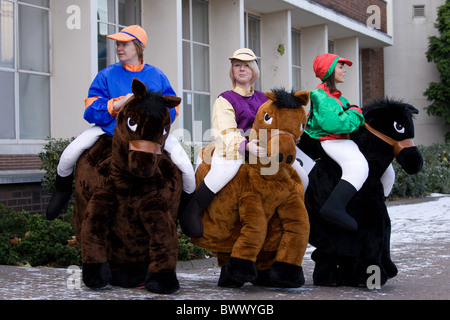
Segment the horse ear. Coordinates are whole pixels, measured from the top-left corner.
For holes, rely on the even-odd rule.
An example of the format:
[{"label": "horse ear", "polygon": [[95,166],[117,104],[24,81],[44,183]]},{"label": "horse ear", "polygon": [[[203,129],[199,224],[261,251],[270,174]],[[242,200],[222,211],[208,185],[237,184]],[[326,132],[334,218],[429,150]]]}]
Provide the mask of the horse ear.
[{"label": "horse ear", "polygon": [[142,101],[147,94],[147,88],[143,82],[136,78],[134,78],[132,82],[132,86],[131,86],[133,94],[138,101]]},{"label": "horse ear", "polygon": [[276,93],[272,92],[266,92],[265,95],[266,98],[270,99],[270,100],[275,102],[276,101],[277,101]]},{"label": "horse ear", "polygon": [[163,97],[169,105],[168,108],[173,108],[177,106],[181,103],[181,98],[175,96],[165,95]]},{"label": "horse ear", "polygon": [[301,101],[302,105],[305,106],[309,103],[310,97],[310,92],[308,91],[297,91],[299,92],[295,92],[294,96]]}]

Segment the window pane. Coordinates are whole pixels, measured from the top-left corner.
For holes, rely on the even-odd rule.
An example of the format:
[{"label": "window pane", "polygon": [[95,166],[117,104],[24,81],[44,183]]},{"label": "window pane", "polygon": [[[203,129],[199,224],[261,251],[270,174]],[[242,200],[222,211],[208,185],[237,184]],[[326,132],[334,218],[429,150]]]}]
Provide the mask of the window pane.
[{"label": "window pane", "polygon": [[300,37],[300,32],[293,30],[292,31],[292,64],[296,66],[301,66],[301,49],[300,44],[301,46]]},{"label": "window pane", "polygon": [[209,62],[209,48],[205,46],[194,44],[193,47],[194,63],[193,61],[194,83],[194,90],[199,91],[210,92]]},{"label": "window pane", "polygon": [[19,60],[21,69],[42,72],[49,72],[49,15],[48,11],[23,5],[19,5],[19,37],[20,53]]},{"label": "window pane", "polygon": [[114,23],[115,17],[115,9],[114,0],[97,0],[98,2],[97,19],[104,22],[109,22]]},{"label": "window pane", "polygon": [[210,100],[210,95],[195,94],[194,97],[194,141],[201,141],[206,142],[211,141],[211,123]]},{"label": "window pane", "polygon": [[199,0],[193,0],[192,3],[193,40],[200,43],[207,44],[209,43],[208,20],[208,4],[203,1]]},{"label": "window pane", "polygon": [[140,25],[141,23],[141,18],[140,20],[141,12],[141,2],[138,0],[119,0],[119,24],[124,26],[135,25]]},{"label": "window pane", "polygon": [[99,71],[103,69],[109,65],[115,63],[116,59],[115,46],[115,41],[107,38],[107,35],[115,33],[115,28],[113,25],[109,25],[102,23],[98,23],[98,69]]},{"label": "window pane", "polygon": [[0,101],[2,101],[2,105],[1,109],[2,114],[0,118],[0,139],[15,139],[15,115],[14,96],[15,98],[14,89],[14,73],[6,72],[0,72]]},{"label": "window pane", "polygon": [[182,105],[183,111],[183,128],[189,132],[191,136],[189,137],[185,137],[185,141],[191,141],[193,137],[192,136],[193,132],[192,127],[192,93],[190,92],[184,92],[183,97],[183,107]]},{"label": "window pane", "polygon": [[185,41],[183,41],[183,88],[187,90],[192,90],[191,79],[191,60],[190,47],[190,43]]},{"label": "window pane", "polygon": [[182,38],[185,40],[190,40],[190,11],[189,0],[183,0],[182,3]]},{"label": "window pane", "polygon": [[294,67],[292,70],[293,82],[293,89],[296,91],[300,91],[301,89],[301,69],[299,68]]},{"label": "window pane", "polygon": [[49,8],[49,0],[19,0],[22,2],[31,4],[44,7]]},{"label": "window pane", "polygon": [[13,3],[1,0],[0,3],[0,67],[14,68],[14,7]]},{"label": "window pane", "polygon": [[261,55],[260,38],[260,19],[257,17],[250,15],[248,15],[248,44],[249,48],[253,50],[256,55],[256,56],[260,57]]},{"label": "window pane", "polygon": [[50,102],[49,91],[50,93],[49,77],[22,73],[19,76],[19,93],[20,91],[19,108],[20,139],[45,139],[50,136]]}]

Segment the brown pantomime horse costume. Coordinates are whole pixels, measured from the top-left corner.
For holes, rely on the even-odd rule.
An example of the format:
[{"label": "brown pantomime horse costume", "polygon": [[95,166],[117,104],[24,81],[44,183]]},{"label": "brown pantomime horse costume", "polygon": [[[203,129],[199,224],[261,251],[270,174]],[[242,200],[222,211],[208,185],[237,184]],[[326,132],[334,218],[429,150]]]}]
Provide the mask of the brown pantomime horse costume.
[{"label": "brown pantomime horse costume", "polygon": [[[304,189],[299,176],[292,166],[296,158],[296,143],[303,132],[306,116],[304,106],[309,102],[309,92],[288,93],[283,90],[276,90],[265,94],[269,100],[259,108],[249,139],[259,139],[261,145],[267,147],[268,157],[255,159],[250,158],[240,169],[237,175],[218,193],[202,215],[203,237],[190,239],[194,244],[217,252],[219,264],[222,268],[218,286],[238,287],[249,281],[256,285],[291,287],[299,287],[305,283],[301,265],[308,241],[309,233],[309,222],[304,203]],[[196,173],[197,184],[199,185],[210,169],[209,161],[215,146],[211,145],[202,150],[203,161]]]},{"label": "brown pantomime horse costume", "polygon": [[113,137],[102,135],[93,147],[84,153],[77,163],[75,197],[74,225],[81,248],[83,267],[83,281],[88,287],[99,288],[110,284],[125,287],[144,286],[150,291],[158,293],[171,293],[179,290],[179,284],[175,273],[178,254],[177,223],[177,213],[182,187],[181,173],[163,150],[170,126],[170,117],[168,109],[180,104],[181,98],[149,92],[143,83],[135,79],[132,84],[133,97],[119,113]]}]

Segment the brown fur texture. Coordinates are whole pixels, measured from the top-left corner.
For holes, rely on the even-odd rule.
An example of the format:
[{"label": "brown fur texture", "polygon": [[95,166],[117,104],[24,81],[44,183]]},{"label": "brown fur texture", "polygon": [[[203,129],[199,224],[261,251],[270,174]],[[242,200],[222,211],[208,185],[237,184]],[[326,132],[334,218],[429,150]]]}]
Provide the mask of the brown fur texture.
[{"label": "brown fur texture", "polygon": [[[83,278],[87,286],[100,287],[108,283],[126,286],[145,285],[149,290],[160,293],[176,292],[178,283],[175,275],[178,253],[177,224],[177,212],[182,188],[181,173],[163,150],[164,145],[170,125],[170,117],[168,109],[174,107],[180,103],[181,98],[166,96],[147,91],[145,85],[135,79],[132,85],[134,96],[119,113],[113,138],[103,134],[93,147],[84,153],[77,162],[76,177],[74,223],[77,237],[81,244],[83,268]],[[96,265],[101,265],[101,270],[96,270]],[[135,152],[136,146],[143,149]],[[152,152],[160,150],[160,154]],[[155,274],[157,279],[155,288]]]},{"label": "brown fur texture", "polygon": [[[295,142],[303,132],[303,126],[306,122],[306,114],[303,106],[309,102],[309,92],[288,93],[282,90],[265,93],[269,100],[260,107],[249,139],[259,139],[261,145],[267,147],[269,157],[261,159],[250,158],[241,167],[236,176],[218,193],[202,215],[204,232],[202,238],[193,238],[192,243],[218,253],[219,266],[225,266],[231,256],[237,263],[244,261],[246,266],[250,262],[255,263],[259,272],[269,269],[275,261],[300,267],[307,246],[309,234],[309,222],[304,203],[304,191],[300,177],[291,165],[296,155]],[[203,161],[196,172],[197,186],[203,180],[210,168],[209,161],[214,148],[213,144],[202,150]]]}]

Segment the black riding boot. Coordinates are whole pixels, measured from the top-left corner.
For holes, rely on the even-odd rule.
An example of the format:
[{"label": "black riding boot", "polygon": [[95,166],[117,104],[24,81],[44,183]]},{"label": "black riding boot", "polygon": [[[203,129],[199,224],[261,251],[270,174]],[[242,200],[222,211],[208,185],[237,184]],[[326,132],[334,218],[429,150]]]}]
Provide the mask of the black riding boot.
[{"label": "black riding boot", "polygon": [[204,182],[202,182],[184,209],[179,217],[180,225],[184,233],[188,236],[197,238],[203,236],[203,226],[201,220],[201,214],[206,207],[210,204],[216,194],[208,188]]},{"label": "black riding boot", "polygon": [[355,195],[357,191],[355,187],[348,182],[344,180],[340,180],[332,192],[328,199],[322,207],[320,211],[320,215],[329,222],[334,224],[340,227],[348,230],[353,231],[357,230],[358,226],[356,220],[349,215],[346,211],[346,207],[351,198]]},{"label": "black riding boot", "polygon": [[74,175],[73,173],[66,177],[62,177],[57,174],[55,184],[55,189],[47,207],[46,214],[46,218],[49,220],[53,220],[58,217],[65,206],[66,206],[70,199],[72,194],[72,184]]}]

